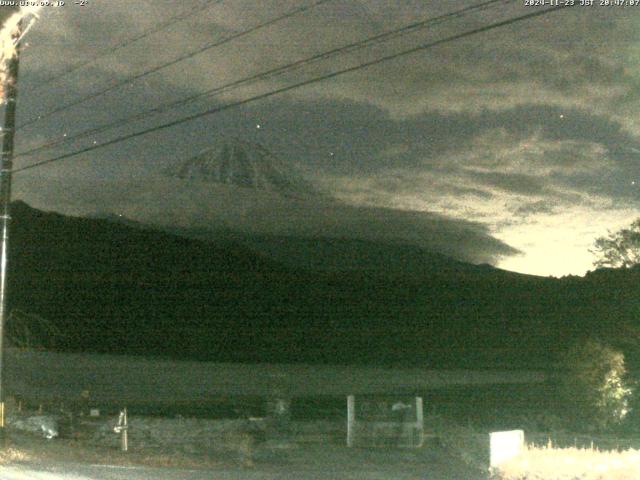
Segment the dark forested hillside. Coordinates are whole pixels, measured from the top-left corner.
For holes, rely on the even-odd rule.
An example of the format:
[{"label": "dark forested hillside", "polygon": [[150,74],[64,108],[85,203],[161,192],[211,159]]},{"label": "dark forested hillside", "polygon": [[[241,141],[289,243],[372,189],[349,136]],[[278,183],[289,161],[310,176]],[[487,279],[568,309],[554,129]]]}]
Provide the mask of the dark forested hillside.
[{"label": "dark forested hillside", "polygon": [[634,324],[639,305],[639,270],[598,271],[581,278],[552,279],[522,275],[481,266],[464,265],[452,260],[450,268],[440,256],[438,267],[422,274],[363,270],[327,271],[299,268],[270,260],[238,245],[200,241],[97,219],[71,218],[35,210],[22,203],[14,203],[10,255],[10,306],[37,315],[58,326],[62,337],[37,339],[43,346],[72,351],[95,351],[228,361],[273,362],[407,364],[477,367],[549,367],[557,352],[579,335],[619,335],[623,323]]}]

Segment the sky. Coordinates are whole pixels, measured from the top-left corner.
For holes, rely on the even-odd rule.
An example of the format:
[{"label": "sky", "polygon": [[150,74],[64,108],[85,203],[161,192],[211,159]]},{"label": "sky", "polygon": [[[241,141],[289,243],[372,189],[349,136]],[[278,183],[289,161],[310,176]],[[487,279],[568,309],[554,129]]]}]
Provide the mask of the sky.
[{"label": "sky", "polygon": [[[415,243],[474,263],[490,263],[504,269],[539,275],[581,275],[593,268],[593,240],[634,221],[640,205],[640,7],[575,6],[452,41],[210,115],[14,175],[14,196],[38,208],[76,215],[111,213],[147,222],[206,227],[215,224],[280,234],[355,236]],[[334,0],[322,2],[283,0],[248,1],[88,0],[87,4],[43,8],[21,55],[16,146],[18,153],[139,112],[411,24],[481,3],[477,1],[401,0]],[[233,89],[75,141],[29,155],[16,156],[17,169],[173,119],[245,99],[535,11],[522,0],[505,0],[400,36]],[[166,177],[162,172],[230,137],[258,143],[287,163],[290,174],[300,176],[320,194],[305,199],[268,198],[264,194]],[[304,6],[310,8],[128,83],[91,100],[47,116],[50,111]],[[169,21],[168,27],[108,54],[109,49]]]}]

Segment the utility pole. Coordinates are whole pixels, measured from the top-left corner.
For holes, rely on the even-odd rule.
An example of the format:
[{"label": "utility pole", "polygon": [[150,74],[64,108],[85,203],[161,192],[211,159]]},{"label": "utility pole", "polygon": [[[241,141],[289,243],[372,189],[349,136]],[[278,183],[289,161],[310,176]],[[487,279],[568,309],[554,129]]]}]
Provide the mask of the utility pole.
[{"label": "utility pole", "polygon": [[19,61],[19,43],[23,22],[19,22],[15,31],[12,35],[12,39],[15,46],[15,53],[7,62],[7,69],[3,89],[3,101],[5,108],[4,123],[0,130],[2,137],[2,150],[0,154],[0,278],[0,435],[4,436],[5,428],[5,416],[4,373],[4,328],[7,315],[7,271],[10,221],[11,181],[12,177],[16,103],[17,97],[17,85]]}]

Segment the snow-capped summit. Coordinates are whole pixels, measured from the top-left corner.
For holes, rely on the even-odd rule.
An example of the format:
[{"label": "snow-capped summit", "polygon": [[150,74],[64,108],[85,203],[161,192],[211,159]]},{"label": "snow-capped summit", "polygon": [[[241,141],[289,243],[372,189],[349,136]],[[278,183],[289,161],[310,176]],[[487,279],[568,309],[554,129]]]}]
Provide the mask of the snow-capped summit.
[{"label": "snow-capped summit", "polygon": [[179,163],[165,172],[171,176],[186,179],[223,184],[238,187],[272,192],[287,196],[307,196],[314,193],[314,189],[303,179],[294,174],[293,167],[274,155],[261,145],[234,138],[225,138],[193,157]]}]

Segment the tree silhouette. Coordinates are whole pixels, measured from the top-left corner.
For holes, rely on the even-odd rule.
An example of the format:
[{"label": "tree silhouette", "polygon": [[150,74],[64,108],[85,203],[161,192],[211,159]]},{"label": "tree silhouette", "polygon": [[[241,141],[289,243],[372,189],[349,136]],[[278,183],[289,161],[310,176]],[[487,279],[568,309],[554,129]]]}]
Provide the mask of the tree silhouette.
[{"label": "tree silhouette", "polygon": [[621,229],[615,232],[611,232],[606,236],[600,237],[596,239],[592,253],[600,258],[594,261],[595,267],[629,268],[634,266],[640,264],[640,218],[631,223],[629,227]]}]

